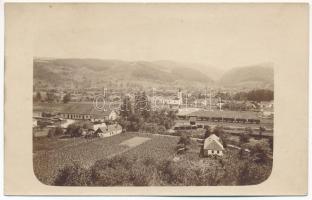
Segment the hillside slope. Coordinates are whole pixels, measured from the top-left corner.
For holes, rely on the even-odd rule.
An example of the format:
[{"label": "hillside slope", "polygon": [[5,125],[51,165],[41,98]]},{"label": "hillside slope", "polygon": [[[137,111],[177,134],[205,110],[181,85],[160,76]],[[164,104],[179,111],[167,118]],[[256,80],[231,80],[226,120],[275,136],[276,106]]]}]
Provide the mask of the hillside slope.
[{"label": "hillside slope", "polygon": [[274,71],[272,66],[268,64],[264,64],[260,65],[250,66],[234,68],[224,74],[219,81],[219,83],[225,86],[239,87],[260,88],[271,88],[272,90],[274,83]]},{"label": "hillside slope", "polygon": [[195,69],[188,68],[184,66],[171,65],[169,66],[156,62],[146,62],[144,61],[130,62],[115,60],[85,59],[34,59],[34,79],[35,83],[42,82],[40,83],[59,85],[70,83],[78,84],[91,82],[104,83],[109,81],[114,82],[118,81],[119,83],[138,82],[161,84],[192,83],[198,83],[203,84],[212,83],[213,81],[210,77]]}]

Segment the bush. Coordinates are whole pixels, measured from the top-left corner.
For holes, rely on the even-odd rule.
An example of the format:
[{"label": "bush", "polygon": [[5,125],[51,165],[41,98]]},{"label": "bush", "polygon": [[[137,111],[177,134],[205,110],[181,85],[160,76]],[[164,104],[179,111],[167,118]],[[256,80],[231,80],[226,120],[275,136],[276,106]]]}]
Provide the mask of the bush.
[{"label": "bush", "polygon": [[257,144],[251,149],[252,157],[253,155],[253,159],[256,163],[260,163],[263,164],[267,162],[269,158],[268,156],[268,152],[267,149],[265,149],[262,145],[258,144]]},{"label": "bush", "polygon": [[185,147],[185,148],[189,145],[191,144],[191,140],[189,135],[186,133],[182,133],[178,142],[178,145],[181,145]]},{"label": "bush", "polygon": [[84,186],[91,185],[92,183],[91,178],[91,174],[88,170],[81,167],[80,166],[80,165],[76,163],[70,166],[66,166],[62,169],[60,169],[56,178],[54,182],[54,185],[59,186]]},{"label": "bush", "polygon": [[82,127],[80,125],[76,124],[70,124],[67,129],[65,133],[66,135],[70,135],[70,137],[78,137],[82,136]]},{"label": "bush", "polygon": [[239,137],[239,141],[241,145],[249,142],[250,137],[249,134],[241,133]]},{"label": "bush", "polygon": [[63,129],[60,127],[54,127],[56,128],[51,128],[48,133],[48,137],[52,138],[53,137],[59,136],[63,134]]},{"label": "bush", "polygon": [[201,165],[194,165],[188,162],[174,162],[171,160],[164,160],[158,161],[152,157],[148,157],[144,159],[139,159],[134,157],[118,156],[108,159],[99,160],[88,169],[84,169],[77,164],[67,166],[60,170],[54,182],[55,185],[78,186],[82,186],[86,185],[91,186],[153,186],[161,185],[184,186],[233,185],[248,185],[257,184],[263,181],[270,175],[272,162],[262,163],[256,163],[251,159],[242,161],[232,155],[226,158],[216,158],[216,162],[207,169]]}]

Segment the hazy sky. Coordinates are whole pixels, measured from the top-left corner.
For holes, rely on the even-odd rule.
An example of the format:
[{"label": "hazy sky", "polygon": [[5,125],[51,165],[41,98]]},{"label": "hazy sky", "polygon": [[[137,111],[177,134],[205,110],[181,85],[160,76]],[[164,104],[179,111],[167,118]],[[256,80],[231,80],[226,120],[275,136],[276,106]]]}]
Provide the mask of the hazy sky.
[{"label": "hazy sky", "polygon": [[31,15],[34,22],[32,29],[34,33],[34,56],[38,57],[119,59],[124,60],[169,60],[207,64],[225,69],[238,66],[269,62],[279,62],[286,56],[291,56],[287,49],[301,45],[296,42],[296,38],[301,37],[306,29],[302,29],[303,20],[306,14],[300,5],[296,6],[278,5],[203,5],[199,4],[195,5],[137,5],[93,5],[72,7],[68,6],[46,6],[42,9],[34,10]]}]

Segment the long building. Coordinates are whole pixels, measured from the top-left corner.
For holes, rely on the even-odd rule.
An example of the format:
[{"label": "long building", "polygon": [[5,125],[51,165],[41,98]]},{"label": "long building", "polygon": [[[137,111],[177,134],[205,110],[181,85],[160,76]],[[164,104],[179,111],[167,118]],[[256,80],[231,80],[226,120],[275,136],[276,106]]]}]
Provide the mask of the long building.
[{"label": "long building", "polygon": [[198,110],[196,111],[187,113],[187,112],[177,114],[177,118],[181,120],[203,121],[226,122],[230,122],[243,123],[249,122],[247,123],[260,123],[260,119],[259,118],[258,113],[249,111],[240,111],[242,112],[234,111],[216,111],[202,110]]}]

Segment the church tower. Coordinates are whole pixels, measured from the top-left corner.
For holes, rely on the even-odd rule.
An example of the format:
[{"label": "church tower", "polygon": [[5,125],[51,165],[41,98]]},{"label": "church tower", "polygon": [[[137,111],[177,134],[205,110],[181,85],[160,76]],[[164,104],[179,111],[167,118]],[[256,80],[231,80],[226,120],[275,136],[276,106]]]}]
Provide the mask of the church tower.
[{"label": "church tower", "polygon": [[182,105],[183,102],[182,93],[181,89],[179,89],[178,93],[179,105]]}]

